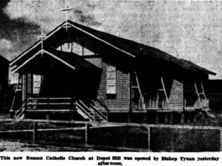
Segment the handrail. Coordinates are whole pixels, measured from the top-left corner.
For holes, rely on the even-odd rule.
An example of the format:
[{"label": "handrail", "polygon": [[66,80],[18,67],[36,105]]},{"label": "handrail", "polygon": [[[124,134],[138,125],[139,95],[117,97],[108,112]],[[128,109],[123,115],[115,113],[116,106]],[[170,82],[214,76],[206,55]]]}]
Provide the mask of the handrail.
[{"label": "handrail", "polygon": [[108,107],[105,105],[107,104],[105,104],[101,101],[97,99],[94,101],[96,101],[109,112],[110,111]]},{"label": "handrail", "polygon": [[105,120],[108,120],[108,112],[110,112],[109,108],[106,106],[106,104],[101,101],[97,99],[93,100],[92,100],[95,105],[96,102],[104,108],[105,108],[106,112],[106,116],[104,115],[105,116]]},{"label": "handrail", "polygon": [[24,100],[21,105],[19,109],[17,109],[17,111],[21,109],[23,106],[24,108],[24,104],[26,104],[26,101]]},{"label": "handrail", "polygon": [[78,102],[79,100],[80,104],[82,104],[86,109],[90,111],[90,109],[83,101],[79,99]]},{"label": "handrail", "polygon": [[[89,103],[90,107],[86,105],[83,101],[79,99],[78,102],[79,100],[80,104],[82,104],[86,109],[87,107],[87,110],[91,112],[94,111],[94,113],[96,113],[104,120],[108,119],[105,117],[106,116],[101,113],[101,112],[94,108],[94,107],[91,103],[90,105]],[[92,110],[91,111],[91,109],[92,109]]]},{"label": "handrail", "polygon": [[[90,104],[86,103],[80,99],[73,98],[73,97],[51,97],[53,98],[47,97],[28,97],[26,101],[26,103],[24,103],[20,109],[17,114],[20,115],[21,111],[21,108],[22,110],[24,106],[27,106],[28,109],[41,109],[45,107],[49,108],[47,109],[53,108],[51,109],[56,108],[55,106],[61,107],[62,106],[66,107],[67,109],[78,108],[79,111],[87,116],[89,120],[94,120],[97,118],[101,119],[102,120],[107,120],[107,118],[104,114],[99,111],[93,106],[92,102],[92,100]],[[25,104],[27,105],[24,105]],[[48,106],[50,107],[47,107]]]},{"label": "handrail", "polygon": [[28,97],[27,100],[70,100],[73,98],[69,97],[63,97],[65,98],[59,97],[47,97],[49,98],[45,97]]},{"label": "handrail", "polygon": [[21,117],[25,110],[22,111],[22,110],[16,115],[16,119],[20,117]]},{"label": "handrail", "polygon": [[105,116],[105,115],[99,111],[91,104],[90,103],[91,108],[98,114],[105,120],[108,118],[106,117]]},{"label": "handrail", "polygon": [[70,105],[70,102],[68,103],[69,102],[65,103],[43,103],[39,102],[37,103],[28,103],[28,105]]},{"label": "handrail", "polygon": [[55,106],[61,107],[62,106],[67,108],[65,109],[71,109],[76,106],[76,99],[72,97],[28,97],[27,100],[27,106],[30,108],[34,109],[34,110],[39,108],[42,109],[44,107],[48,109],[55,109]]},{"label": "handrail", "polygon": [[91,120],[93,120],[93,118],[87,111],[86,112],[84,108],[82,108],[82,106],[77,103],[76,102],[76,106],[80,109],[81,109],[82,112],[87,115],[90,119]]},{"label": "handrail", "polygon": [[84,105],[89,111],[91,111],[90,108],[92,108],[94,112],[98,114],[105,120],[106,120],[106,117],[100,112],[92,106],[92,105],[91,103],[89,108],[83,101],[79,99],[80,103]]},{"label": "handrail", "polygon": [[21,107],[17,110],[15,112],[15,118],[20,117],[20,116],[25,110],[25,108],[23,112],[22,110],[26,105],[27,104],[25,99],[22,103]]},{"label": "handrail", "polygon": [[[66,97],[62,98],[54,98],[56,97],[50,98],[52,97],[48,98],[38,97],[32,98],[34,97],[28,97],[27,100],[29,102],[36,101],[34,102],[38,101],[38,103],[48,103],[49,101],[53,101],[54,104],[56,101],[60,102],[57,100],[69,100],[67,102],[65,101],[62,103],[71,103],[75,100],[74,99],[70,97],[71,98]],[[58,104],[60,104],[59,102]]]},{"label": "handrail", "polygon": [[14,95],[11,106],[10,111],[13,112],[13,109],[15,102],[17,90],[20,84],[20,82],[21,76],[19,76],[17,85],[16,86],[15,90]]}]

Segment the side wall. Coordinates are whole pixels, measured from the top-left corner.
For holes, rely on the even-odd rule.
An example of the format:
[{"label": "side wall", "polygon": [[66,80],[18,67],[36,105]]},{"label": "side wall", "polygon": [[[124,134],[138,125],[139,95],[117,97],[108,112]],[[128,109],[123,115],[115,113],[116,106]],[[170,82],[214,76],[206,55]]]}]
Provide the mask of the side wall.
[{"label": "side wall", "polygon": [[102,64],[102,68],[101,81],[99,87],[97,98],[98,99],[106,104],[110,111],[129,111],[130,101],[130,87],[129,89],[130,83],[130,74],[126,72],[124,72],[117,67],[116,68],[116,94],[114,95],[108,95],[106,91],[107,77],[107,67],[109,64],[103,61]]}]

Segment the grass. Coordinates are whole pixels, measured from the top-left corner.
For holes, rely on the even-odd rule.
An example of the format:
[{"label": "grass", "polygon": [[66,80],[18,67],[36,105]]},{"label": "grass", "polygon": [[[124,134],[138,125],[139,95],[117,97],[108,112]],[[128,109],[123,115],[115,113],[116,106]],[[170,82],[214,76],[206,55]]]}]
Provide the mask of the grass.
[{"label": "grass", "polygon": [[[151,151],[156,152],[167,151],[167,152],[171,151],[178,152],[192,152],[213,151],[220,151],[220,133],[218,129],[212,130],[193,129],[171,128],[160,128],[156,127],[151,129]],[[110,127],[98,129],[92,129],[90,135],[91,143],[95,144],[99,144],[117,146],[134,147],[146,149],[148,146],[147,136],[148,136],[147,132],[147,128],[143,126],[124,126],[122,127]]]},{"label": "grass", "polygon": [[219,130],[211,130],[191,129],[182,129],[156,128],[151,130],[151,150],[156,151],[164,151],[185,152],[193,152],[212,151],[219,151],[220,149],[220,134]]},{"label": "grass", "polygon": [[133,126],[134,127],[128,126],[124,126],[126,127],[108,127],[91,129],[89,134],[90,138],[90,143],[98,145],[102,145],[115,146],[127,147],[136,148],[147,148],[147,129],[144,127],[143,126],[139,127]]}]

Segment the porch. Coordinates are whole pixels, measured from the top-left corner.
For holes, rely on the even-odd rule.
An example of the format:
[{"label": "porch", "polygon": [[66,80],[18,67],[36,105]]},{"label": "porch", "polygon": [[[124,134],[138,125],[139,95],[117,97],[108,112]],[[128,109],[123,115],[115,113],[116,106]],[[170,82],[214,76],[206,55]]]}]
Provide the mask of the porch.
[{"label": "porch", "polygon": [[[15,114],[15,118],[24,118],[26,114],[36,112],[48,114],[51,112],[58,113],[69,113],[72,120],[73,115],[79,114],[84,120],[91,121],[102,121],[106,120],[106,116],[102,113],[98,112],[98,110],[94,107],[98,89],[100,78],[100,69],[89,62],[85,61],[84,59],[73,53],[61,52],[63,51],[50,50],[39,52],[34,58],[28,60],[13,70],[20,73],[18,87],[21,87],[21,94],[22,102],[18,108],[14,110]],[[12,106],[12,110],[15,108]]]},{"label": "porch", "polygon": [[[19,109],[15,111],[15,116],[16,118],[20,118],[22,116],[27,116],[27,114],[37,114],[41,113],[46,115],[44,119],[50,119],[49,115],[52,114],[57,114],[57,113],[61,115],[64,114],[68,114],[70,120],[72,120],[76,119],[75,116],[77,114],[81,115],[82,119],[82,120],[91,121],[106,121],[107,119],[107,113],[98,111],[98,107],[97,109],[95,105],[99,103],[95,100],[92,100],[87,102],[80,99],[78,99],[71,97],[49,97],[45,98],[41,97],[28,97],[22,104],[20,108]],[[80,116],[77,117],[80,118]]]}]

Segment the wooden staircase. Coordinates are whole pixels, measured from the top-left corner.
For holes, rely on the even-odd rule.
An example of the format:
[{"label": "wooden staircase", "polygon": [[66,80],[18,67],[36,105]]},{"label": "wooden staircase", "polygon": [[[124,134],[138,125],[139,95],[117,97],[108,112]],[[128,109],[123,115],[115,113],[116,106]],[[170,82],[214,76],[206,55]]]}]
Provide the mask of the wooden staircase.
[{"label": "wooden staircase", "polygon": [[24,101],[21,106],[18,110],[15,110],[15,115],[14,113],[15,119],[24,119],[25,116],[24,115],[25,109],[26,111],[25,107],[26,103]]},{"label": "wooden staircase", "polygon": [[14,115],[15,119],[21,119],[25,117],[25,113],[28,112],[45,112],[70,112],[75,111],[85,119],[85,120],[99,122],[106,122],[107,120],[107,115],[100,111],[95,106],[95,101],[92,100],[87,102],[80,99],[68,98],[70,97],[64,98],[43,98],[37,97],[39,98],[32,98],[30,97],[22,103],[20,108],[14,111]]},{"label": "wooden staircase", "polygon": [[76,109],[79,114],[83,116],[82,117],[88,120],[92,121],[103,122],[107,121],[107,116],[103,113],[97,110],[93,104],[93,102],[90,102],[86,104],[86,103],[79,99],[79,100],[76,101]]}]

